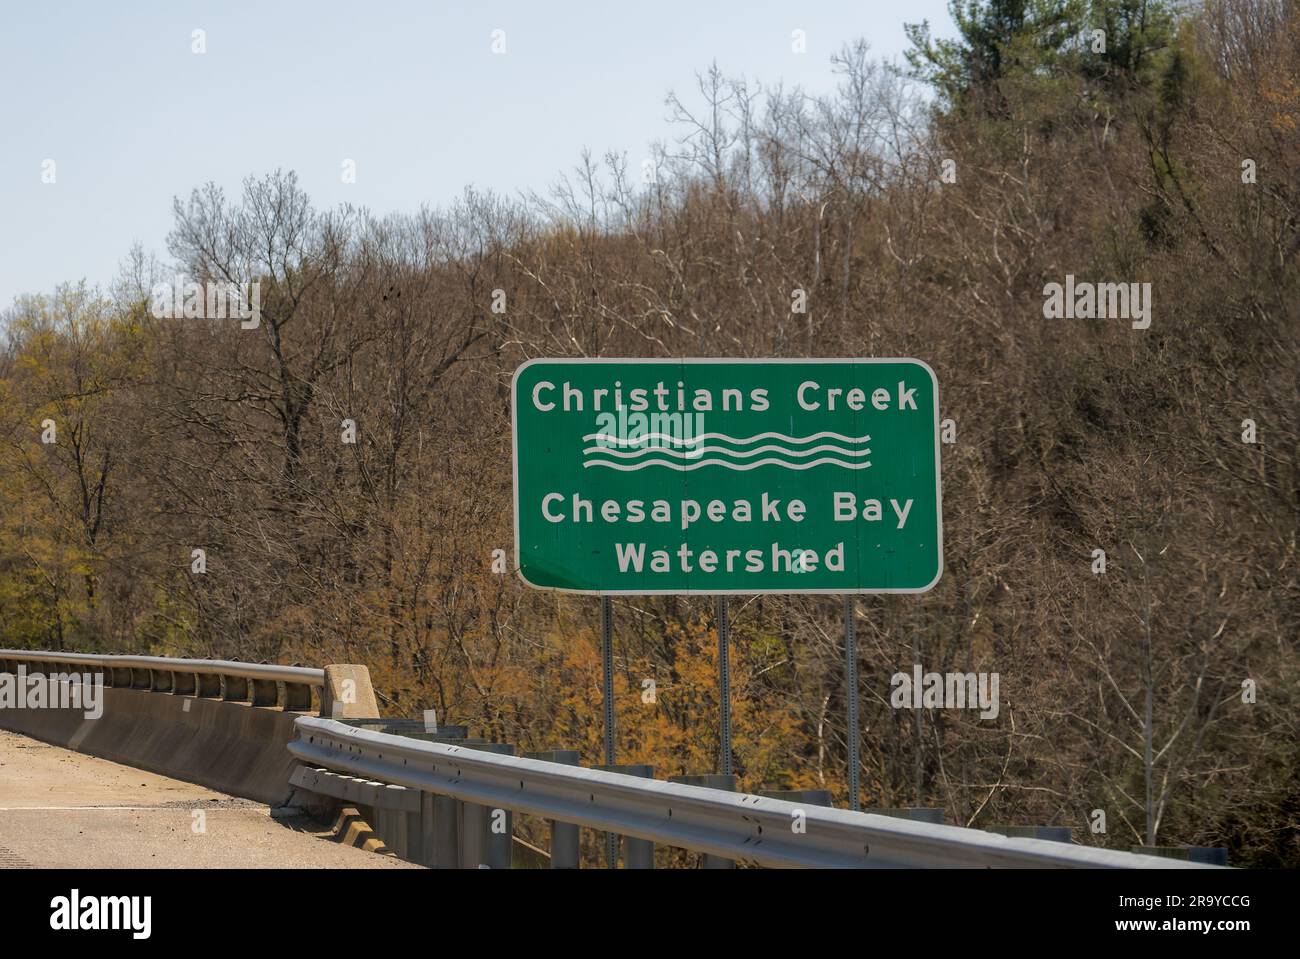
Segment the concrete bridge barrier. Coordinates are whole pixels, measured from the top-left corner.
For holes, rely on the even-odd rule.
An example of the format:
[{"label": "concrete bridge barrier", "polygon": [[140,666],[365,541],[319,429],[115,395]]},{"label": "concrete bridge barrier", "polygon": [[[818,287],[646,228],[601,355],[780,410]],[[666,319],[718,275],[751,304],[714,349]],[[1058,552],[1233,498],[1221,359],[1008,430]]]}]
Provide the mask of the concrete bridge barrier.
[{"label": "concrete bridge barrier", "polygon": [[[272,805],[285,803],[293,789],[290,778],[297,764],[286,746],[294,737],[294,722],[299,716],[312,715],[312,690],[327,715],[343,716],[373,709],[374,698],[365,666],[328,667],[348,678],[345,700],[326,681],[326,670],[244,663],[0,650],[0,727],[42,741]],[[84,676],[103,678],[96,709],[88,711],[86,697],[71,698],[70,684],[80,684]],[[47,683],[38,704],[29,692],[33,682]],[[50,678],[61,674],[67,677],[49,686]]]}]

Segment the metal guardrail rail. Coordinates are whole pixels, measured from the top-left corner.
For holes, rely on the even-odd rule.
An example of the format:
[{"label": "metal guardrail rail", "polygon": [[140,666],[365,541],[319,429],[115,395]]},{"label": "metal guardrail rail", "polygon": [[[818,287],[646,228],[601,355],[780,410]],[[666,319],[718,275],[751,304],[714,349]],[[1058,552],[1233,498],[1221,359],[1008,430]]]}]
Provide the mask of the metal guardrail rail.
[{"label": "metal guardrail rail", "polygon": [[19,664],[38,666],[48,672],[78,672],[90,667],[104,670],[107,685],[249,702],[255,705],[275,705],[280,701],[279,684],[284,686],[283,708],[294,710],[311,709],[311,688],[323,688],[325,680],[324,669],[231,661],[142,656],[85,654],[80,653],[0,649],[0,672],[16,672]]},{"label": "metal guardrail rail", "polygon": [[469,747],[419,740],[362,729],[329,719],[302,716],[295,721],[296,735],[288,750],[307,765],[452,798],[471,806],[503,809],[720,857],[776,867],[888,868],[908,867],[1033,868],[1209,868],[1199,864],[1036,839],[1009,838],[980,830],[925,823],[757,796],[499,754]]}]

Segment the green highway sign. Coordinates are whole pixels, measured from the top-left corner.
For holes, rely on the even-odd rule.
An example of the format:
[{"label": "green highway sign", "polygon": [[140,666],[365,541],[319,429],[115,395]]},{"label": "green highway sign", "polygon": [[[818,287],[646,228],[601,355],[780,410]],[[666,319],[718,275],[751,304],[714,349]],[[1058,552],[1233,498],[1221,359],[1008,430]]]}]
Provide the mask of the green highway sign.
[{"label": "green highway sign", "polygon": [[520,365],[513,380],[515,563],[523,580],[535,588],[608,594],[904,593],[929,591],[943,574],[937,381],[929,365],[917,359],[724,360],[718,359],[538,359]]}]

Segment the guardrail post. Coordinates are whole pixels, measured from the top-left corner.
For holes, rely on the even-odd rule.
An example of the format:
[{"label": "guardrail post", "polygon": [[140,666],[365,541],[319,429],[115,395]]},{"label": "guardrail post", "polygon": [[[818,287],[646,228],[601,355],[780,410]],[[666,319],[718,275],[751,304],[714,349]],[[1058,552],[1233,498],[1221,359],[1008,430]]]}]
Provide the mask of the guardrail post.
[{"label": "guardrail post", "polygon": [[197,690],[196,695],[201,698],[210,698],[217,699],[223,696],[221,675],[206,673],[195,674]]},{"label": "guardrail post", "polygon": [[256,706],[276,706],[279,700],[278,683],[273,680],[255,679],[251,681],[252,691],[251,705]]},{"label": "guardrail post", "polygon": [[1226,867],[1228,863],[1228,847],[1180,846],[1133,846],[1129,851],[1140,854]]},{"label": "guardrail post", "polygon": [[[628,869],[654,869],[654,842],[647,840],[616,835],[614,839],[616,853],[620,839],[622,843],[624,867]],[[654,770],[652,765],[642,764],[621,764],[617,765],[594,767],[598,770],[650,779],[654,779]]]},{"label": "guardrail post", "polygon": [[371,809],[370,815],[368,816],[369,824],[375,836],[379,838],[387,850],[395,853],[396,838],[388,821],[388,811],[382,805],[377,803]]},{"label": "guardrail post", "polygon": [[[736,775],[731,775],[709,774],[711,775],[690,775],[669,777],[670,782],[734,792],[736,784]],[[735,867],[735,861],[706,853],[702,858],[701,869],[731,869]]]},{"label": "guardrail post", "polygon": [[[461,808],[463,804],[451,797],[430,793],[422,793],[421,810],[421,851],[426,858],[422,863],[436,869],[454,869],[460,867],[462,826],[461,819]],[[465,726],[439,726],[439,734],[421,733],[413,734],[412,738],[452,744],[462,744],[466,738],[467,730]],[[326,699],[323,693],[322,702]]]},{"label": "guardrail post", "polygon": [[[420,810],[394,809],[386,810],[385,827],[388,831],[383,834],[386,844],[394,851],[398,858],[428,866],[430,857],[425,853],[426,847],[424,841],[424,816],[425,800],[431,797],[429,793],[417,792],[421,802]],[[405,788],[389,784],[386,788],[395,790]],[[391,834],[393,843],[388,843],[387,838]]]},{"label": "guardrail post", "polygon": [[312,711],[312,693],[310,685],[304,684],[285,682],[284,686],[285,694],[285,703],[284,707],[286,711]]},{"label": "guardrail post", "polygon": [[194,673],[178,672],[171,673],[171,690],[174,695],[185,695],[194,696],[196,687],[196,677]]},{"label": "guardrail post", "polygon": [[[386,846],[400,859],[411,860],[411,841],[410,820],[414,814],[383,805],[381,800],[381,805],[377,812],[382,825],[380,829],[380,836]],[[385,784],[383,790],[404,790],[401,786]]]},{"label": "guardrail post", "polygon": [[238,701],[243,702],[248,701],[250,697],[248,680],[242,677],[225,675],[221,677],[223,684],[223,701]]},{"label": "guardrail post", "polygon": [[[550,831],[550,863],[552,869],[578,869],[580,861],[580,826],[548,819]],[[580,765],[580,752],[576,750],[555,750],[525,754],[527,758],[569,765]]]},{"label": "guardrail post", "polygon": [[462,831],[460,821],[461,803],[451,797],[437,795],[433,797],[434,868],[443,869],[454,869],[460,866],[460,836]]},{"label": "guardrail post", "polygon": [[807,790],[765,790],[758,793],[761,797],[806,805],[825,807],[832,807],[832,798],[829,790],[821,789],[811,789]]},{"label": "guardrail post", "polygon": [[486,854],[484,847],[486,816],[486,807],[470,803],[459,803],[460,823],[460,857],[459,868],[476,869],[485,864]]},{"label": "guardrail post", "polygon": [[[510,869],[513,861],[513,819],[511,811],[503,808],[483,806],[471,803],[463,803],[461,811],[462,834],[461,861],[462,868],[478,868],[482,866],[493,869]],[[503,755],[514,756],[516,751],[514,745],[501,743],[467,744],[468,748]]]},{"label": "guardrail post", "polygon": [[172,675],[171,671],[163,669],[154,669],[149,671],[151,677],[150,688],[154,691],[169,692],[172,687]]},{"label": "guardrail post", "polygon": [[434,867],[436,862],[435,816],[434,803],[436,797],[432,793],[421,791],[420,796],[421,806],[419,814],[413,814],[414,821],[408,828],[412,829],[411,841],[415,846],[413,853],[414,861],[427,867]]},{"label": "guardrail post", "polygon": [[1068,843],[1073,842],[1070,827],[1042,826],[1015,826],[997,825],[986,827],[986,831],[1003,835],[1012,838],[1029,838]]},{"label": "guardrail post", "polygon": [[883,807],[881,808],[868,808],[862,811],[870,814],[881,815],[941,825],[944,823],[944,811],[942,807]]}]

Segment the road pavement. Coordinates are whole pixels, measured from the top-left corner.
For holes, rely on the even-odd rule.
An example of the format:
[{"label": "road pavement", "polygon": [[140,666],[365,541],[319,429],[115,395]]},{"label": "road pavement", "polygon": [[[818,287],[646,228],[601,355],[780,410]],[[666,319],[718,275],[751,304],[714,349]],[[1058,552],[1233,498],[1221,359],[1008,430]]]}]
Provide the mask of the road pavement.
[{"label": "road pavement", "polygon": [[335,843],[324,825],[305,817],[277,818],[262,804],[47,744],[0,729],[0,868],[42,867],[47,868],[418,868],[393,858]]}]

